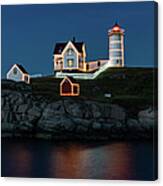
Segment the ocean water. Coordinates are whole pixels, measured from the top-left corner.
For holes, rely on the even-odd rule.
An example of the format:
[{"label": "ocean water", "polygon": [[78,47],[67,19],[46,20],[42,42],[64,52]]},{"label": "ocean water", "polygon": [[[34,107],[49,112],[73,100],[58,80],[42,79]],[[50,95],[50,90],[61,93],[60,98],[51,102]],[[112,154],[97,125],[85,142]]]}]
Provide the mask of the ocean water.
[{"label": "ocean water", "polygon": [[141,180],[154,180],[156,177],[156,153],[155,155],[152,142],[116,142],[94,143],[66,142],[60,142],[41,140],[17,139],[15,140],[2,138],[1,171],[2,177],[27,177],[60,178],[95,179],[100,179]]}]

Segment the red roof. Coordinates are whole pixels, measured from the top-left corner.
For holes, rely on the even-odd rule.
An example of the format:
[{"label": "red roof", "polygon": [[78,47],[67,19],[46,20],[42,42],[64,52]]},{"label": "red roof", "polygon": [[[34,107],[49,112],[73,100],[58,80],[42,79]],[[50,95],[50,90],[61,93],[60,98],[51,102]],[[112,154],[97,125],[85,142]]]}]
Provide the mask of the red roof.
[{"label": "red roof", "polygon": [[119,25],[116,23],[115,23],[112,29],[113,32],[117,32],[121,31],[121,29],[120,25]]},{"label": "red roof", "polygon": [[111,29],[109,29],[108,33],[110,34],[108,35],[117,34],[124,34],[124,29],[122,29],[120,25],[117,23],[115,23]]}]

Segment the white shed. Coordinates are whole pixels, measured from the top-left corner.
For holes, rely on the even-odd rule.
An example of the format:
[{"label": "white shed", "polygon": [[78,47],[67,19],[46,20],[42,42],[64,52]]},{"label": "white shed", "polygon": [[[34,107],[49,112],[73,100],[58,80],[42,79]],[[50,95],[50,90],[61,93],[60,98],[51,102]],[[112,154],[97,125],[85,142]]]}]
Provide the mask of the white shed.
[{"label": "white shed", "polygon": [[30,76],[26,70],[25,70],[23,66],[18,64],[14,64],[8,72],[7,75],[7,79],[13,80],[16,81],[20,82],[18,81],[23,81],[29,84],[30,82]]}]

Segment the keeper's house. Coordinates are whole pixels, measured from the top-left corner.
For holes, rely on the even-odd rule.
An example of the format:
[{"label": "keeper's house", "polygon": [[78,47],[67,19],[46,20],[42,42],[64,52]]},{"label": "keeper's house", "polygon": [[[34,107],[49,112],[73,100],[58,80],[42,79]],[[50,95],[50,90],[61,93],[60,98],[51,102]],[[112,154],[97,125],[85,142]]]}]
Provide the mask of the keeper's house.
[{"label": "keeper's house", "polygon": [[63,72],[69,71],[73,72],[82,71],[85,69],[85,65],[86,65],[85,61],[86,57],[86,53],[85,44],[82,42],[75,42],[75,39],[72,40],[74,41],[70,41],[65,43],[56,43],[56,45],[54,51],[54,71],[65,71]]},{"label": "keeper's house", "polygon": [[71,77],[66,76],[61,82],[60,85],[60,95],[63,96],[79,96],[80,92],[80,87],[78,83],[76,83],[76,81]]},{"label": "keeper's house", "polygon": [[8,72],[7,75],[7,79],[13,80],[18,82],[21,81],[22,81],[29,84],[30,82],[30,76],[27,71],[26,71],[22,65],[18,64],[14,64]]},{"label": "keeper's house", "polygon": [[60,78],[62,78],[66,76],[71,76],[75,78],[76,79],[93,79],[97,77],[97,76],[108,68],[113,67],[124,67],[124,29],[122,29],[116,22],[112,28],[108,30],[108,36],[109,46],[107,50],[108,50],[108,55],[106,59],[99,59],[92,61],[86,61],[86,47],[84,42],[76,42],[74,38],[71,42],[71,40],[67,42],[56,43],[54,50],[53,57],[54,68],[53,68],[55,76],[55,77]]}]

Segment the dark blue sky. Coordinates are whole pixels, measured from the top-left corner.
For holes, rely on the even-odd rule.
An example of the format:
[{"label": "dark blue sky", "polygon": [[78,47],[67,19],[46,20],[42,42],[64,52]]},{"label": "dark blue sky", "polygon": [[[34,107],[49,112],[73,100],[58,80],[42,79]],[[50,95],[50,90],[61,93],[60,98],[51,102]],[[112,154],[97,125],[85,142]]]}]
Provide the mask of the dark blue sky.
[{"label": "dark blue sky", "polygon": [[101,58],[108,58],[108,45],[107,30],[117,21],[126,30],[125,35],[125,64],[128,66],[154,66],[154,2],[141,2],[131,3],[125,2],[127,3],[105,3],[83,4],[64,4],[56,5],[58,4],[38,5],[10,5],[2,6],[2,76],[3,78],[13,63],[19,63],[23,65],[27,71],[31,74],[37,73],[48,74],[52,73],[53,69],[52,61],[53,55],[53,50],[56,42],[70,40],[74,35],[77,41],[85,41],[87,52],[87,60]]}]

